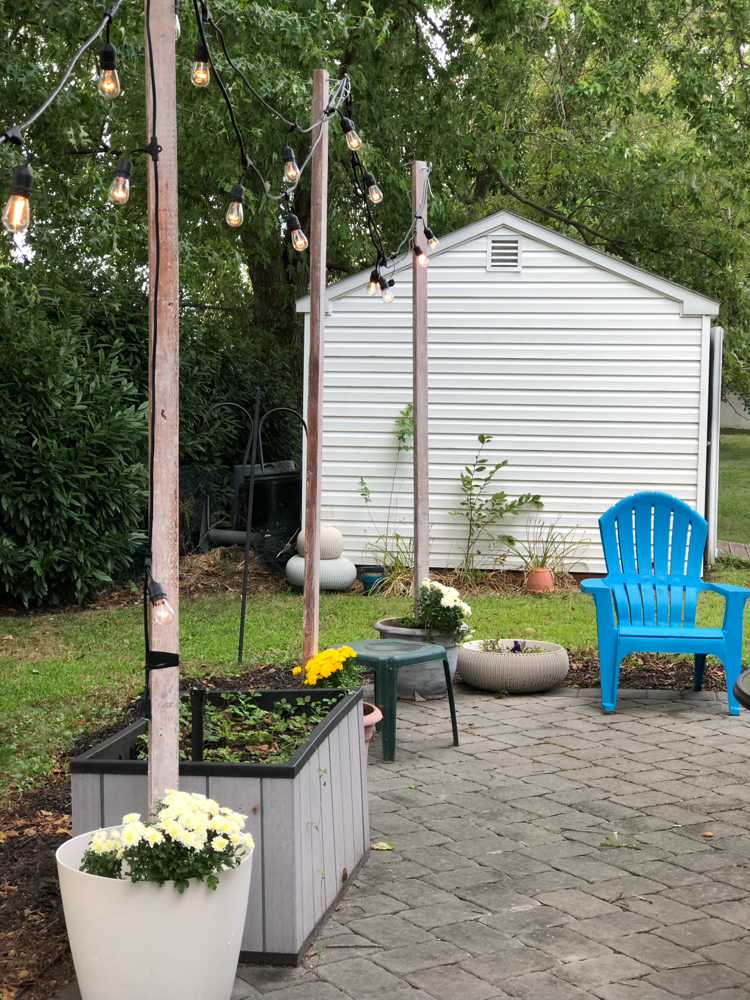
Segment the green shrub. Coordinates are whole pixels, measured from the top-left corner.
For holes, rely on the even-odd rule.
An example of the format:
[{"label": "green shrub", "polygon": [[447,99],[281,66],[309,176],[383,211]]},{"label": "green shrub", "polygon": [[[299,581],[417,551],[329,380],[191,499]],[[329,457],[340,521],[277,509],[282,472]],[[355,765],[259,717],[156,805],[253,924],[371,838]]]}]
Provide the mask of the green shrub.
[{"label": "green shrub", "polygon": [[90,598],[112,574],[126,568],[139,541],[144,509],[146,414],[131,376],[123,341],[115,337],[108,346],[92,346],[93,335],[82,330],[83,323],[72,318],[63,326],[57,326],[39,310],[31,310],[22,323],[0,325],[0,591],[26,604]]}]

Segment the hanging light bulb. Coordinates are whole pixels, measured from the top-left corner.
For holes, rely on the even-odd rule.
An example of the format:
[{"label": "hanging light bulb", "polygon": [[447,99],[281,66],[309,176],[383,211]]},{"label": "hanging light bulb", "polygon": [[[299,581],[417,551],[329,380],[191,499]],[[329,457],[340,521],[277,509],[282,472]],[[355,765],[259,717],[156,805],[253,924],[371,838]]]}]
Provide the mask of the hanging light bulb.
[{"label": "hanging light bulb", "polygon": [[371,201],[376,204],[383,201],[383,194],[377,183],[373,173],[366,172],[364,176],[364,182],[368,189],[368,195]]},{"label": "hanging light bulb", "polygon": [[289,214],[287,220],[287,226],[291,233],[291,240],[294,247],[298,252],[302,252],[307,249],[309,242],[301,227],[298,217],[293,214]]},{"label": "hanging light bulb", "polygon": [[429,259],[420,246],[414,244],[414,252],[417,258],[418,263],[423,267],[427,267],[429,264]]},{"label": "hanging light bulb", "polygon": [[425,227],[424,232],[426,238],[431,249],[436,249],[439,245],[439,241],[430,228]]},{"label": "hanging light bulb", "polygon": [[24,233],[28,228],[30,220],[30,196],[33,184],[33,174],[27,163],[15,169],[12,176],[10,191],[10,196],[3,212],[2,219],[5,230],[12,234]]},{"label": "hanging light bulb", "polygon": [[110,186],[108,194],[109,200],[116,205],[123,205],[128,201],[130,193],[130,180],[132,173],[132,163],[129,157],[125,157],[118,162],[116,169],[114,178]]},{"label": "hanging light bulb", "polygon": [[175,0],[175,42],[178,41],[181,35],[180,8],[180,0]]},{"label": "hanging light bulb", "polygon": [[202,88],[208,86],[210,79],[210,59],[207,46],[199,39],[195,44],[194,59],[191,77],[193,84],[197,87]]},{"label": "hanging light bulb", "polygon": [[117,49],[108,39],[101,46],[99,52],[99,65],[98,90],[101,96],[107,99],[113,99],[119,96],[121,92],[121,88],[117,68]]},{"label": "hanging light bulb", "polygon": [[154,615],[156,623],[166,625],[173,621],[175,617],[175,612],[167,600],[163,586],[149,575],[148,592],[150,601],[154,607]]},{"label": "hanging light bulb", "polygon": [[285,146],[282,153],[284,164],[284,175],[286,180],[293,183],[299,178],[299,169],[295,159],[295,155],[293,150],[290,146]]},{"label": "hanging light bulb", "polygon": [[349,149],[353,151],[358,151],[361,147],[362,143],[360,138],[356,132],[353,121],[349,118],[343,117],[341,121],[342,126]]},{"label": "hanging light bulb", "polygon": [[225,217],[228,224],[234,228],[241,226],[244,220],[244,211],[243,207],[244,203],[245,189],[242,184],[238,182],[233,188],[230,195],[230,204]]},{"label": "hanging light bulb", "polygon": [[381,277],[379,283],[382,292],[381,296],[384,303],[389,304],[394,301],[394,295],[391,289],[390,284],[385,278]]},{"label": "hanging light bulb", "polygon": [[367,291],[370,296],[374,296],[380,288],[380,277],[377,269],[374,269],[371,273],[367,288]]}]

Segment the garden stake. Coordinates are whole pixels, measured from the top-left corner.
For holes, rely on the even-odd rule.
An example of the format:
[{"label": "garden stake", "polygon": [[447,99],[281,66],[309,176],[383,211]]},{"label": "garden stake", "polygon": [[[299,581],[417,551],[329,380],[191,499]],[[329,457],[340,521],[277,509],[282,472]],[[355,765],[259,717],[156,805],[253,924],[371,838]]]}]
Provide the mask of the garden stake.
[{"label": "garden stake", "polygon": [[204,760],[204,724],[206,697],[207,693],[205,688],[192,688],[190,692],[191,702],[191,757],[193,762]]},{"label": "garden stake", "polygon": [[244,634],[246,610],[249,567],[250,539],[252,519],[255,482],[255,469],[259,431],[259,417],[260,401],[263,394],[257,386],[254,392],[255,406],[254,411],[252,445],[250,465],[250,475],[248,489],[248,500],[245,539],[241,617],[238,652],[238,665],[242,664],[243,657]]}]

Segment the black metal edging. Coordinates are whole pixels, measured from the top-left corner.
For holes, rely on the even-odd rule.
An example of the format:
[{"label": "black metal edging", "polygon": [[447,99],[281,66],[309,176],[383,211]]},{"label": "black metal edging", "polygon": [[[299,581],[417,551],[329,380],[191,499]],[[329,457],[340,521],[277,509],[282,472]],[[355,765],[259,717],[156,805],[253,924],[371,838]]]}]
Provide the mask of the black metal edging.
[{"label": "black metal edging", "polygon": [[[343,717],[349,713],[363,698],[363,688],[345,695],[311,733],[307,741],[297,749],[289,761],[283,764],[262,763],[200,762],[185,761],[179,763],[180,776],[215,776],[294,779],[305,764]],[[70,772],[81,774],[147,775],[148,761],[108,759],[101,755],[113,744],[118,743],[130,745],[147,729],[147,720],[142,719],[70,761]],[[339,693],[342,689],[296,690],[276,691],[235,691],[209,692],[209,699],[218,700],[223,694],[261,694],[265,696],[275,695],[286,698],[315,694],[316,699]]]}]

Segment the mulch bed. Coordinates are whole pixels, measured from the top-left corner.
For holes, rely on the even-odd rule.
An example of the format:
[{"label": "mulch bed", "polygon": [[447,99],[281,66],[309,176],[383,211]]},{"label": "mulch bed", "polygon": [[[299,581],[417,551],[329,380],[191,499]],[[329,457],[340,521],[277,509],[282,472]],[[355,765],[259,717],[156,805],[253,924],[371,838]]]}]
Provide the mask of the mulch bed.
[{"label": "mulch bed", "polygon": [[[74,976],[74,970],[68,947],[54,855],[56,848],[69,837],[71,829],[70,783],[66,773],[68,760],[103,741],[138,719],[135,701],[126,706],[118,720],[82,737],[59,761],[59,771],[46,786],[26,792],[0,809],[0,995],[0,1000],[45,1000]],[[623,661],[620,678],[621,689],[693,689],[693,658],[660,654],[634,654]],[[292,673],[291,666],[268,664],[233,675],[215,675],[199,678],[181,677],[180,690],[201,687],[217,690],[238,689],[286,689],[298,687],[299,681]],[[599,688],[598,659],[593,651],[571,651],[567,687]],[[726,690],[722,668],[712,665],[706,668],[705,690]]]}]

